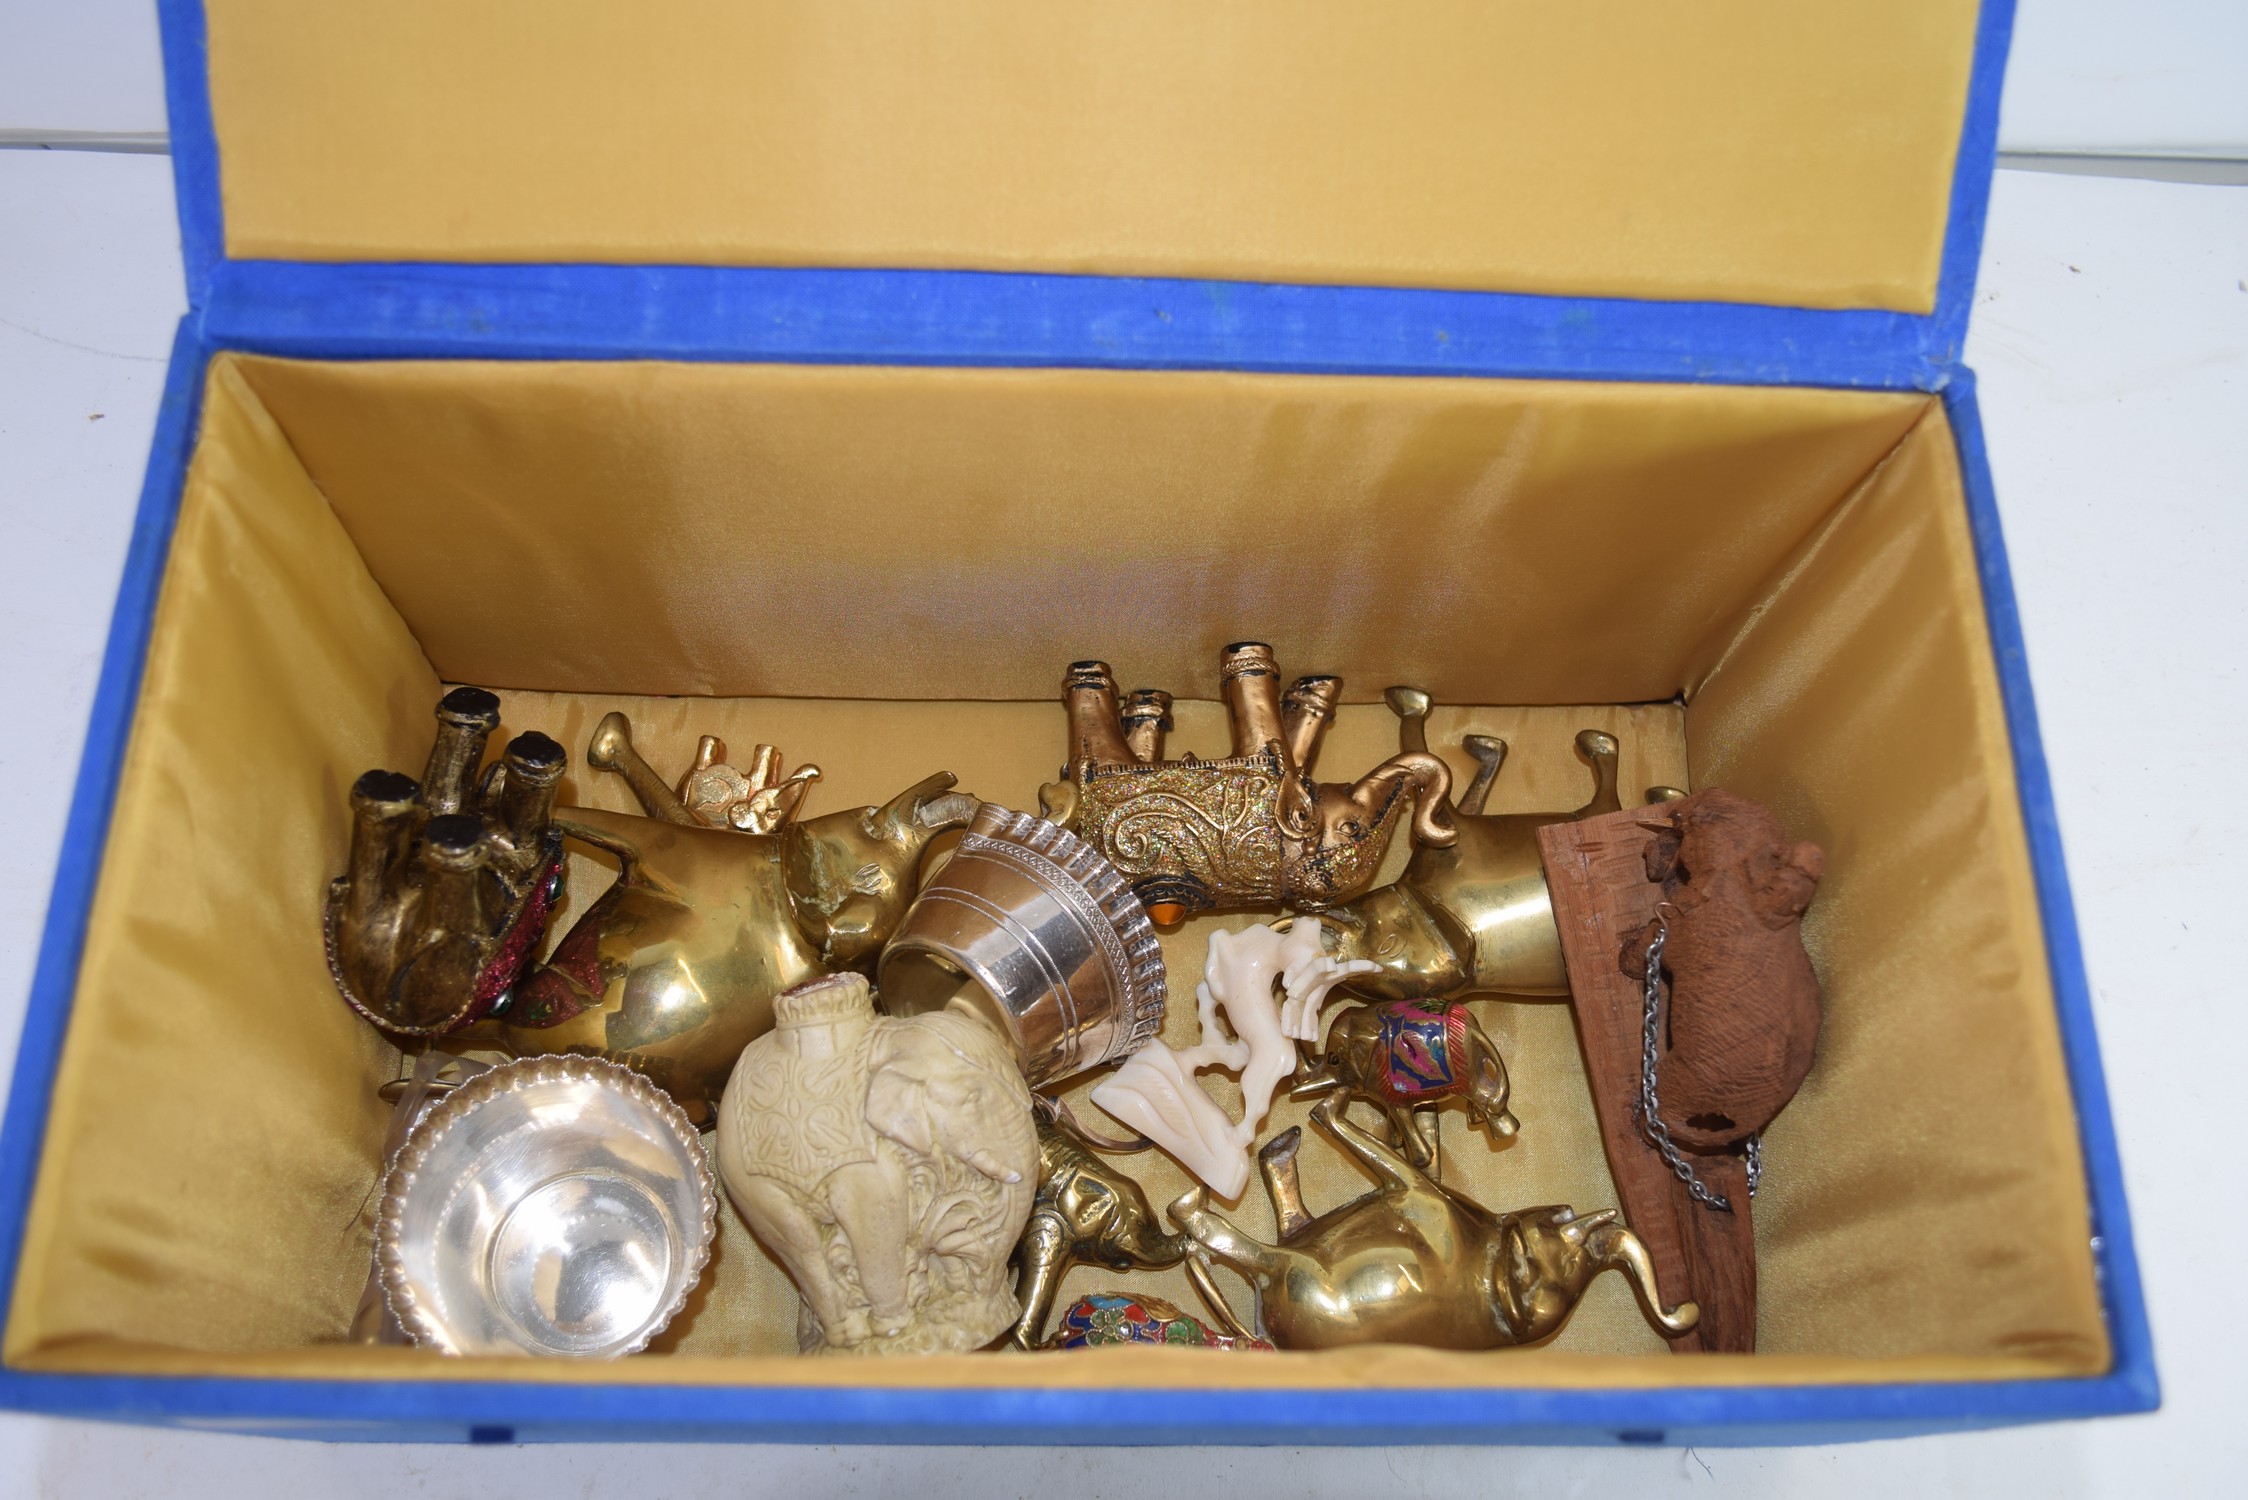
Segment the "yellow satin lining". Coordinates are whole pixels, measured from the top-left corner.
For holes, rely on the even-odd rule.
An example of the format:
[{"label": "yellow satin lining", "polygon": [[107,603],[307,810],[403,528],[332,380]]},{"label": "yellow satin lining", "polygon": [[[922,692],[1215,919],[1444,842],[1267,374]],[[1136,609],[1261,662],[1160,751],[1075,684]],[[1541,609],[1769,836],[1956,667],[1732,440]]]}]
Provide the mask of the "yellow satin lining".
[{"label": "yellow satin lining", "polygon": [[1593,7],[1504,0],[1379,5],[1288,0],[1147,0],[1103,7],[1038,0],[685,0],[628,9],[603,0],[389,0],[378,6],[303,5],[299,0],[208,0],[208,58],[230,255],[300,259],[926,267],[1430,287],[1929,311],[1937,282],[1978,16],[1976,0],[1836,0],[1801,8],[1744,0],[1612,0]]},{"label": "yellow satin lining", "polygon": [[[418,769],[441,676],[503,687],[508,728],[554,732],[577,755],[598,712],[626,707],[652,760],[675,770],[703,732],[823,765],[815,811],[880,799],[942,765],[979,794],[1025,806],[1059,761],[1061,663],[1104,648],[1127,677],[1206,694],[1214,649],[1243,617],[1273,630],[1288,668],[1346,670],[1356,700],[1401,677],[1440,687],[1434,741],[1498,732],[1513,746],[1493,807],[1566,809],[1586,794],[1569,737],[1589,724],[1620,735],[1627,795],[1655,781],[1721,783],[1766,799],[1831,858],[1810,934],[1830,998],[1818,1069],[1772,1137],[1759,1225],[1764,1357],[1674,1360],[1606,1277],[1554,1347],[1474,1358],[1392,1348],[1225,1367],[1226,1383],[1615,1385],[2003,1377],[2105,1367],[2075,1135],[1949,433],[1933,400],[1859,393],[1290,377],[633,365],[303,365],[226,356],[215,362],[59,1078],[4,1353],[20,1367],[363,1376],[493,1369],[337,1347],[363,1275],[381,1115],[372,1090],[397,1061],[331,994],[318,946],[318,895],[343,858],[345,787],[370,765]],[[1202,1384],[1205,1363],[970,1360],[848,1367],[784,1360],[795,1310],[784,1279],[729,1216],[716,1270],[696,1310],[628,1380]],[[1613,1201],[1565,1005],[1489,998],[1475,1009],[1509,1053],[1524,1135],[1503,1153],[1447,1118],[1447,1171],[1495,1206]],[[1395,745],[1386,710],[1354,702],[1323,752],[1329,774],[1350,775]],[[1361,1182],[1315,1145],[1304,1153],[1315,1208],[1355,1195]],[[1182,702],[1179,749],[1223,748],[1218,707]],[[1211,921],[1168,941],[1176,996],[1190,991]],[[622,787],[579,769],[563,799],[627,808]],[[1688,687],[1689,706],[1489,708],[1449,704],[1658,700]],[[719,697],[638,697],[667,673],[724,686]],[[554,1363],[537,1379],[612,1381],[619,1367]],[[1183,1180],[1153,1160],[1130,1164],[1159,1202]],[[855,699],[786,697],[825,676]],[[575,907],[598,890],[598,867],[579,861]],[[1260,1230],[1270,1214],[1252,1190],[1237,1217]],[[1132,1283],[1192,1305],[1176,1277]],[[1069,1294],[1117,1281],[1080,1270]]]},{"label": "yellow satin lining", "polygon": [[1713,386],[1040,370],[646,364],[336,363],[243,359],[237,368],[282,427],[430,660],[449,679],[520,688],[704,696],[1054,700],[1061,663],[1098,655],[1128,681],[1211,698],[1219,649],[1243,637],[1277,642],[1285,670],[1338,672],[1354,702],[1408,680],[1455,704],[1665,700],[1709,669],[1728,620],[1920,417],[1923,397],[1804,389],[1740,392]]}]

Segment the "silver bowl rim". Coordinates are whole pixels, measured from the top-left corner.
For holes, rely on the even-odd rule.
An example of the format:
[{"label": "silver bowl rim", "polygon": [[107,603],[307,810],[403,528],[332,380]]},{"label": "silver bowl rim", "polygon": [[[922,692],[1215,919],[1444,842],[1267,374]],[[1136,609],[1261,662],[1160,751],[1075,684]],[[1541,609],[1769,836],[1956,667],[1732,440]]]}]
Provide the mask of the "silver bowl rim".
[{"label": "silver bowl rim", "polygon": [[[1033,879],[1087,922],[1086,931],[1099,939],[1094,923],[1105,922],[1117,948],[1114,957],[1104,956],[1116,1013],[1123,1023],[1102,1057],[1082,1059],[1065,1073],[1034,1066],[1032,1059],[1018,1057],[1034,1090],[1135,1053],[1160,1034],[1169,1004],[1168,976],[1157,933],[1142,901],[1112,862],[1095,846],[1051,819],[985,800],[961,837],[960,851],[969,852],[983,846],[1013,850],[1002,858],[1012,862],[1027,858],[1044,867]],[[923,938],[913,930],[917,910],[930,892],[946,884],[951,860],[927,877],[878,960],[876,989],[894,954],[933,953],[957,960],[962,957],[948,945]],[[1004,1010],[1016,1009],[985,985]]]},{"label": "silver bowl rim", "polygon": [[449,1355],[462,1356],[443,1320],[417,1298],[400,1247],[406,1198],[435,1148],[464,1116],[492,1098],[535,1083],[584,1082],[615,1088],[649,1109],[671,1133],[684,1159],[691,1163],[699,1190],[700,1234],[686,1246],[687,1259],[674,1296],[640,1337],[597,1358],[619,1358],[639,1353],[678,1316],[703,1279],[717,1227],[717,1183],[695,1127],[675,1101],[634,1070],[600,1057],[568,1054],[514,1059],[478,1075],[437,1102],[415,1125],[386,1171],[375,1233],[383,1296],[393,1315],[418,1343]]}]

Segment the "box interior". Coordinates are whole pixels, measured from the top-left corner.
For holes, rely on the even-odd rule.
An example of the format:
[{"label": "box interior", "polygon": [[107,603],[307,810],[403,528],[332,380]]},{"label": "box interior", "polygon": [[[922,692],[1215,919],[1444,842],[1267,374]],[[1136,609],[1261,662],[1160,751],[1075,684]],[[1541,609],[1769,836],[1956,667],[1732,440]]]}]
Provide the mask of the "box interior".
[{"label": "box interior", "polygon": [[1282,0],[1153,0],[1108,8],[1016,0],[682,0],[625,14],[597,0],[389,0],[377,7],[306,6],[293,0],[206,0],[210,99],[222,161],[226,250],[233,258],[978,269],[1462,289],[1923,312],[1933,308],[1978,32],[1978,0],[1827,0],[1813,13],[1750,0],[1617,0],[1589,9],[1518,0],[1445,0],[1376,8]]},{"label": "box interior", "polygon": [[[2081,1161],[1952,437],[1934,397],[1826,390],[1177,373],[598,363],[318,363],[223,355],[213,361],[55,1092],[3,1353],[16,1368],[452,1378],[739,1383],[1625,1386],[2061,1376],[2106,1368]],[[658,767],[682,766],[701,732],[823,766],[808,812],[877,802],[939,767],[985,798],[1027,808],[1060,761],[1062,667],[1091,654],[1181,697],[1178,750],[1222,751],[1217,648],[1240,637],[1272,640],[1285,671],[1342,673],[1348,701],[1320,767],[1349,778],[1395,747],[1381,688],[1409,681],[1437,696],[1431,739],[1465,773],[1462,733],[1499,733],[1511,747],[1492,810],[1572,808],[1590,784],[1569,743],[1587,725],[1619,734],[1625,784],[1723,785],[1767,802],[1830,862],[1805,930],[1827,999],[1817,1067],[1769,1135],[1758,1223],[1760,1354],[1669,1357],[1616,1277],[1601,1278],[1550,1346],[1475,1356],[1396,1348],[1222,1359],[1164,1350],[860,1362],[793,1359],[794,1292],[728,1209],[705,1292],[651,1355],[614,1365],[456,1359],[342,1343],[365,1273],[393,1050],[333,995],[320,950],[319,896],[344,859],[347,786],[370,766],[418,771],[443,683],[501,689],[508,732],[545,729],[579,757],[594,719],[622,707]],[[1566,1003],[1481,997],[1474,1009],[1508,1054],[1523,1134],[1503,1151],[1446,1114],[1447,1177],[1493,1208],[1614,1203]],[[1210,931],[1249,915],[1197,920],[1168,940],[1174,1043],[1192,1039],[1192,987]],[[1355,1196],[1364,1181],[1318,1141],[1304,1152],[1314,1209]],[[631,810],[622,785],[578,767],[562,801]],[[1153,1153],[1127,1165],[1160,1204],[1185,1178]],[[572,911],[599,893],[604,867],[573,860]],[[1234,1217],[1266,1233],[1270,1213],[1253,1184]],[[1194,1306],[1175,1274],[1124,1283]],[[1120,1279],[1080,1268],[1064,1298]]]}]

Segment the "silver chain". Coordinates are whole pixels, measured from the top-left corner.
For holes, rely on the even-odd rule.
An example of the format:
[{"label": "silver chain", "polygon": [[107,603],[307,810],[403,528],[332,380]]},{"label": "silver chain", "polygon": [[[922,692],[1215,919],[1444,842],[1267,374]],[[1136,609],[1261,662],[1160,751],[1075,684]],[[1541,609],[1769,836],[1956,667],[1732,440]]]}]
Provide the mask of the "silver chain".
[{"label": "silver chain", "polygon": [[[1661,1117],[1657,1078],[1659,1025],[1661,998],[1660,960],[1667,940],[1667,925],[1658,913],[1645,955],[1645,967],[1640,1104],[1643,1132],[1693,1199],[1719,1212],[1733,1211],[1728,1196],[1711,1191],[1700,1179],[1673,1140]],[[1745,1143],[1747,1194],[1753,1201],[1761,1178],[1761,1133],[1749,1136]]]}]

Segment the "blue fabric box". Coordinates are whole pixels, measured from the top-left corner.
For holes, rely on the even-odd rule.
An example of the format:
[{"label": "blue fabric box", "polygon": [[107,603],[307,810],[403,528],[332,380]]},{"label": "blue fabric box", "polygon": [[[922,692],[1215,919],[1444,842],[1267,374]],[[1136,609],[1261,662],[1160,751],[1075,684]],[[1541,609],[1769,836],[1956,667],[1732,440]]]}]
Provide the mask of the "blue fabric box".
[{"label": "blue fabric box", "polygon": [[[1483,279],[1463,261],[1385,285],[1307,252],[1295,281],[1151,275],[1163,250],[992,258],[955,246],[890,264],[855,239],[828,258],[784,247],[764,257],[721,246],[700,264],[656,263],[645,254],[522,256],[490,245],[454,260],[336,251],[287,256],[286,191],[241,185],[246,228],[227,222],[214,99],[244,89],[245,45],[217,75],[198,0],[162,0],[174,148],[191,309],[181,328],[76,793],[0,1146],[0,1250],[18,1319],[33,1295],[19,1279],[116,805],[215,357],[242,354],[319,361],[655,361],[720,365],[955,367],[1845,389],[1938,396],[1955,448],[2076,1124],[2109,1360],[2104,1372],[2031,1379],[1759,1379],[1346,1387],[1235,1382],[1220,1365],[1206,1382],[1095,1387],[1053,1382],[1027,1364],[1018,1383],[940,1386],[868,1372],[779,1384],[674,1383],[642,1362],[613,1380],[556,1382],[506,1369],[437,1375],[407,1358],[325,1376],[279,1376],[173,1349],[112,1360],[8,1356],[0,1402],[22,1410],[313,1436],[491,1441],[601,1437],[815,1441],[1429,1442],[1768,1443],[1885,1436],[2151,1409],[2158,1389],[2070,899],[1963,340],[1981,236],[2012,5],[1986,0],[1975,29],[1931,307],[1912,309],[1884,290],[1815,289],[1798,298],[1611,294],[1634,274],[1589,268],[1590,296],[1506,266]],[[244,36],[260,19],[247,4],[227,13]]]}]

